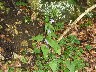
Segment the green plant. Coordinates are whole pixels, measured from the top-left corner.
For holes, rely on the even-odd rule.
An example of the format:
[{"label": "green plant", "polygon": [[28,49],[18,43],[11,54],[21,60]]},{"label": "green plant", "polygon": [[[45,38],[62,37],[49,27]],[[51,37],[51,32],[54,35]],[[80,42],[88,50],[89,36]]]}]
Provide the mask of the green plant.
[{"label": "green plant", "polygon": [[5,10],[4,3],[2,2],[0,2],[0,10]]},{"label": "green plant", "polygon": [[92,46],[88,45],[87,45],[84,47],[88,50],[91,50]]},{"label": "green plant", "polygon": [[63,29],[64,27],[64,23],[62,22],[57,22],[54,26],[55,30],[58,31]]},{"label": "green plant", "polygon": [[28,16],[24,16],[24,22],[28,24],[31,22],[31,18]]},{"label": "green plant", "polygon": [[21,1],[17,1],[16,4],[18,6],[27,6],[27,4],[25,2]]},{"label": "green plant", "polygon": [[14,67],[9,67],[8,72],[14,72]]},{"label": "green plant", "polygon": [[81,28],[85,28],[91,26],[92,26],[92,22],[90,21],[86,21],[88,22],[80,25]]},{"label": "green plant", "polygon": [[4,2],[0,2],[0,10],[4,11],[4,14],[6,12],[8,14],[10,10],[10,8],[5,7],[5,3]]},{"label": "green plant", "polygon": [[0,29],[2,29],[3,28],[0,24]]},{"label": "green plant", "polygon": [[[55,26],[60,27],[58,26],[63,24],[58,23],[60,24],[56,23],[57,24],[59,25],[53,25],[52,21],[51,23],[50,20],[50,19],[47,15],[45,18],[45,31],[46,35],[43,35],[43,34],[35,36],[30,39],[31,40],[33,41],[33,45],[32,43],[34,49],[34,53],[35,53],[37,57],[36,62],[36,67],[39,69],[35,71],[39,71],[46,72],[50,71],[57,72],[63,70],[63,72],[74,72],[78,70],[83,68],[84,66],[84,62],[82,58],[80,56],[82,55],[83,51],[83,49],[81,48],[79,48],[80,42],[76,36],[70,35],[65,38],[64,38],[59,42],[55,39],[59,36],[54,32],[59,31],[55,29],[58,29],[54,27],[57,27]],[[38,47],[38,43],[40,44]],[[59,28],[62,29],[62,27]]]},{"label": "green plant", "polygon": [[22,56],[20,59],[21,62],[26,63],[27,63],[27,61],[26,57]]},{"label": "green plant", "polygon": [[35,10],[37,10],[39,8],[40,4],[40,0],[28,0],[28,3],[30,3],[31,8]]}]

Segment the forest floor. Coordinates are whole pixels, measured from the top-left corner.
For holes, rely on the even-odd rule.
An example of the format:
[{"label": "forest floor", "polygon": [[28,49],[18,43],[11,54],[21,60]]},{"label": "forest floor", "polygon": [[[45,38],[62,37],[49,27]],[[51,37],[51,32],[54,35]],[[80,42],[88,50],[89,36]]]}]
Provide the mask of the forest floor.
[{"label": "forest floor", "polygon": [[[3,69],[1,70],[6,71],[7,66],[4,63],[8,61],[8,60],[12,60],[14,53],[16,53],[20,56],[22,53],[23,55],[23,51],[31,50],[32,46],[32,41],[28,40],[31,38],[33,37],[31,36],[36,36],[36,35],[44,33],[44,25],[41,25],[39,21],[37,20],[32,21],[34,22],[30,21],[30,20],[32,13],[32,11],[26,7],[18,7],[18,9],[14,9],[14,7],[10,5],[10,6],[6,4],[7,5],[3,8],[7,7],[5,8],[10,8],[9,12],[7,14],[6,10],[0,10],[0,28],[1,26],[0,33],[0,69]],[[14,64],[16,68],[16,65],[18,68],[18,65],[19,61],[16,61],[15,65],[13,60],[13,64],[9,65],[11,64],[8,65],[13,66]],[[26,55],[30,57],[28,58],[32,57],[29,55],[31,55],[29,51]],[[23,66],[24,66],[25,69],[26,68],[26,64],[25,66],[23,65],[21,66],[21,63],[20,65],[21,67]]]}]

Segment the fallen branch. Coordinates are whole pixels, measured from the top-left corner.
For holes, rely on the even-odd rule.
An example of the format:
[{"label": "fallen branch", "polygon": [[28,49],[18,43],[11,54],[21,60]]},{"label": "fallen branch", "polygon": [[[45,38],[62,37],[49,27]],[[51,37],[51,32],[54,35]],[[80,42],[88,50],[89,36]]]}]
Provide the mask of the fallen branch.
[{"label": "fallen branch", "polygon": [[88,13],[93,10],[96,6],[96,4],[92,6],[86,10],[85,11],[85,12],[80,15],[71,25],[70,23],[71,27],[68,27],[58,39],[57,41],[60,41],[63,37],[65,35],[73,28],[75,27],[78,21]]}]

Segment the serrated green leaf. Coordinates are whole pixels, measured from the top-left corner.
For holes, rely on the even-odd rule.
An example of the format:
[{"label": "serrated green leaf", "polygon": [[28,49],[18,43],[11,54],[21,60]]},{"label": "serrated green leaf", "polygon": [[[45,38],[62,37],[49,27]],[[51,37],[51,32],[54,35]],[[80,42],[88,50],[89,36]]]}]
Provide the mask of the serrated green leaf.
[{"label": "serrated green leaf", "polygon": [[49,37],[47,37],[46,40],[47,40],[49,45],[53,48],[54,48],[54,51],[60,55],[61,53],[61,48],[57,42],[57,41],[52,39]]},{"label": "serrated green leaf", "polygon": [[39,35],[32,37],[30,40],[42,41],[44,37],[43,35]]},{"label": "serrated green leaf", "polygon": [[47,56],[48,58],[49,48],[45,46],[47,45],[42,45],[41,48],[42,51],[45,59]]},{"label": "serrated green leaf", "polygon": [[49,66],[50,66],[53,72],[56,72],[57,68],[58,64],[57,66],[57,61],[55,60],[53,60],[49,62]]},{"label": "serrated green leaf", "polygon": [[70,60],[66,60],[65,63],[67,67],[70,71],[70,72],[74,72],[75,70],[75,63],[73,62],[68,61]]}]

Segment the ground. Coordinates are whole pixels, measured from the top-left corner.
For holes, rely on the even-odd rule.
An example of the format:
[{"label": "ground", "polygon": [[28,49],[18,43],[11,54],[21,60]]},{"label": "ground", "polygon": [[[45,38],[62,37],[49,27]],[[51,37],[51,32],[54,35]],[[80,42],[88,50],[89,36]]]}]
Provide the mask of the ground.
[{"label": "ground", "polygon": [[[28,7],[24,6],[17,6],[15,9],[15,6],[11,4],[10,3],[9,1],[8,5],[6,2],[4,7],[1,11],[0,9],[0,69],[2,69],[4,71],[8,70],[8,66],[9,65],[11,67],[20,67],[24,70],[26,70],[26,67],[30,69],[31,70],[29,71],[34,70],[35,67],[33,67],[35,63],[36,57],[37,56],[33,53],[31,53],[32,51],[32,41],[30,39],[34,36],[38,35],[39,34],[44,34],[44,23],[43,21],[44,19],[40,12],[34,11]],[[84,54],[82,56],[86,63],[89,63],[89,67],[85,67],[85,69],[89,72],[95,72],[96,70],[96,38],[96,19],[95,17],[93,18],[85,18],[78,22],[79,28],[78,26],[74,29],[71,30],[70,35],[74,35],[77,36],[81,43],[80,42],[80,47],[82,47],[84,51]],[[28,63],[25,62],[27,61],[22,62],[20,61],[20,57],[21,59],[23,54],[24,56],[24,57],[28,58]],[[86,50],[85,47],[88,43],[89,44],[93,47],[92,48],[91,50]],[[60,33],[58,31],[57,34],[61,34],[62,32],[61,30]],[[92,25],[91,26],[89,22],[91,22]],[[85,25],[83,24],[85,21]],[[7,66],[6,63],[8,63],[8,64]],[[65,26],[66,28],[68,27],[66,26]],[[16,58],[16,59],[14,58],[15,56]],[[39,46],[39,43],[38,44]],[[24,52],[25,51],[27,52]],[[41,55],[42,57],[42,54]]]},{"label": "ground", "polygon": [[[44,27],[43,23],[41,26],[40,21],[37,20],[31,21],[30,20],[27,22],[28,19],[25,18],[29,18],[30,16],[30,19],[32,14],[33,14],[32,10],[26,7],[20,7],[19,5],[17,10],[14,6],[7,3],[4,5],[7,5],[3,8],[8,8],[9,10],[7,14],[6,10],[0,10],[0,25],[2,28],[0,30],[0,61],[4,62],[9,61],[7,60],[12,60],[14,52],[18,54],[18,55],[22,55],[22,51],[26,50],[27,48],[27,50],[32,48],[32,41],[28,40],[34,36],[40,34],[42,34],[44,31]],[[39,14],[37,18],[39,19],[40,18]],[[2,63],[0,62],[0,66],[2,66]],[[28,55],[30,56],[30,54],[25,54]],[[4,58],[2,57],[3,55],[4,57]]]}]

